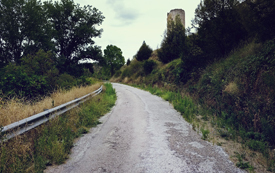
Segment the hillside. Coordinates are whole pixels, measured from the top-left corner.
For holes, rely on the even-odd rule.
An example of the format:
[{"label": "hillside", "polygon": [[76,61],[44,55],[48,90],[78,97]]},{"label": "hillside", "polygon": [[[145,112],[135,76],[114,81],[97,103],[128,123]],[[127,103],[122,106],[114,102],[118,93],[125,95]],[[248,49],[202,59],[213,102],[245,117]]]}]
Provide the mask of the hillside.
[{"label": "hillside", "polygon": [[[173,103],[174,107],[184,107],[175,103],[174,98],[169,98],[169,93],[179,93],[183,97],[187,97],[192,99],[196,106],[197,111],[192,112],[195,118],[191,120],[187,119],[199,133],[204,134],[202,130],[195,127],[203,127],[210,132],[208,140],[217,145],[222,145],[239,167],[257,172],[261,172],[269,170],[274,172],[275,160],[274,154],[275,140],[275,94],[274,90],[275,86],[275,41],[269,41],[262,43],[251,41],[232,52],[224,58],[214,61],[203,67],[193,69],[189,75],[181,73],[184,66],[181,59],[176,59],[166,64],[159,61],[156,49],[152,54],[149,60],[143,61],[132,60],[130,64],[122,67],[111,79],[112,82],[120,82],[141,87],[154,93]],[[185,118],[184,111],[179,110]],[[181,80],[187,75],[186,80]]]}]

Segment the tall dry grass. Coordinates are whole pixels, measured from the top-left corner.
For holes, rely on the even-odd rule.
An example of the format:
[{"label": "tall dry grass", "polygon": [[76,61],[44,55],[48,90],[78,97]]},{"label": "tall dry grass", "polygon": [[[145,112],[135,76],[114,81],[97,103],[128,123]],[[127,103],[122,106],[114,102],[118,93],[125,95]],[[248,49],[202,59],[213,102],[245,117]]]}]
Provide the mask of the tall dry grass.
[{"label": "tall dry grass", "polygon": [[31,116],[38,113],[42,112],[46,109],[50,109],[50,108],[58,106],[74,99],[85,95],[99,88],[100,87],[100,83],[89,86],[81,87],[75,87],[68,91],[64,90],[59,90],[51,94],[51,96],[45,98],[38,102],[32,103],[22,99],[13,98],[5,102],[0,103],[0,126],[5,126],[7,125],[23,119]]}]

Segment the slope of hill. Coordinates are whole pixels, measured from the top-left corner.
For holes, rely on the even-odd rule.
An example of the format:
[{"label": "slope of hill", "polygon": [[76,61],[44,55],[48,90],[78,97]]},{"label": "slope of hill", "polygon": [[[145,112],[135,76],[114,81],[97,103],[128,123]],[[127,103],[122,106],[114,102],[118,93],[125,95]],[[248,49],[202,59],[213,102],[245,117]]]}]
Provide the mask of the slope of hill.
[{"label": "slope of hill", "polygon": [[[153,52],[149,60],[141,62],[133,59],[129,66],[124,66],[112,77],[111,81],[116,82],[121,82],[146,88],[158,95],[163,96],[167,93],[172,92],[180,93],[181,95],[190,97],[197,106],[198,111],[195,111],[196,118],[189,122],[193,124],[194,129],[201,124],[199,127],[203,127],[209,130],[213,137],[207,139],[216,144],[224,146],[239,167],[244,168],[258,172],[269,171],[275,171],[275,103],[275,56],[275,40],[264,43],[257,43],[253,41],[231,52],[229,56],[209,64],[205,67],[197,68],[193,70],[187,75],[183,73],[182,59],[177,59],[169,63],[165,64],[158,62],[157,51]],[[203,134],[201,128],[196,129]],[[166,99],[174,103],[173,99]],[[182,80],[185,75],[187,80]],[[240,144],[243,147],[235,147]],[[151,62],[150,68],[148,62]]]}]

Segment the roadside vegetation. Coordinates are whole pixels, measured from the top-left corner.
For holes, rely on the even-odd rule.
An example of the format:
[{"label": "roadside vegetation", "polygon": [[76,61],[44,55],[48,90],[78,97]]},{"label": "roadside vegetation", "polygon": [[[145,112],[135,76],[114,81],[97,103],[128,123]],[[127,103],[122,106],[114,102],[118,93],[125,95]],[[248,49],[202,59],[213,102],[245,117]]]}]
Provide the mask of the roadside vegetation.
[{"label": "roadside vegetation", "polygon": [[190,28],[185,29],[181,24],[178,17],[173,21],[169,21],[166,33],[159,49],[153,51],[149,59],[136,58],[136,56],[126,65],[116,72],[111,81],[124,83],[141,87],[171,102],[174,106],[192,126],[194,130],[202,135],[202,139],[210,141],[217,145],[224,147],[238,167],[253,172],[275,172],[275,93],[275,34],[269,30],[275,26],[275,21],[272,16],[275,12],[275,2],[271,0],[260,0],[254,1],[246,0],[241,3],[234,1],[221,1],[205,0],[198,5],[193,23],[196,33],[190,33]]},{"label": "roadside vegetation", "polygon": [[100,87],[100,83],[98,81],[96,84],[96,79],[89,78],[91,85],[87,86],[75,87],[69,90],[61,89],[44,98],[40,98],[40,100],[35,102],[22,98],[12,98],[1,102],[0,107],[0,122],[1,126],[5,126],[31,116],[39,113],[44,111],[46,109],[50,109],[73,100],[76,98],[78,98],[90,93]]},{"label": "roadside vegetation", "polygon": [[[102,12],[90,5],[81,6],[72,0],[49,1],[31,0],[0,0],[0,7],[0,127],[16,122],[25,118],[83,96],[99,88],[101,84],[99,80],[108,78],[116,70],[123,66],[125,62],[122,52],[119,48],[113,45],[107,46],[103,54],[100,46],[95,45],[94,38],[100,37],[103,31],[100,27],[104,19]],[[0,172],[42,172],[49,165],[63,163],[70,152],[74,139],[89,131],[89,128],[99,124],[98,118],[108,112],[115,102],[116,96],[111,84],[105,84],[103,93],[78,107],[28,132],[4,142],[2,133],[0,137]],[[115,63],[112,58],[116,58]]]},{"label": "roadside vegetation", "polygon": [[107,83],[104,86],[103,92],[95,97],[86,102],[77,108],[70,111],[69,112],[57,117],[42,125],[24,134],[11,139],[7,142],[2,142],[0,148],[0,172],[42,172],[47,166],[55,164],[61,164],[67,159],[71,149],[73,146],[74,139],[79,137],[83,134],[87,133],[91,127],[93,127],[100,123],[98,119],[109,111],[114,104],[115,104],[116,98],[115,90],[113,89],[111,84]]}]

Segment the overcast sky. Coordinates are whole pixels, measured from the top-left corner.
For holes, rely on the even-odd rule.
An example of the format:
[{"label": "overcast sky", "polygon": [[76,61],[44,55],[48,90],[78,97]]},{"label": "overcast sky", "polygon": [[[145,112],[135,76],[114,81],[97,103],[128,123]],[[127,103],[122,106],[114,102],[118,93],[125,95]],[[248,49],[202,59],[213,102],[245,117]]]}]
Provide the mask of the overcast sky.
[{"label": "overcast sky", "polygon": [[170,10],[175,9],[183,9],[185,12],[185,19],[186,27],[191,27],[191,21],[194,17],[195,10],[200,2],[200,0],[74,0],[74,2],[80,4],[80,6],[91,5],[96,8],[102,12],[105,19],[100,27],[103,31],[101,38],[93,39],[97,42],[94,44],[101,46],[103,52],[106,46],[111,44],[117,46],[122,50],[126,62],[128,58],[132,59],[144,41],[154,50],[160,47],[161,42],[163,38],[163,34],[166,28],[166,24],[167,14]]}]

